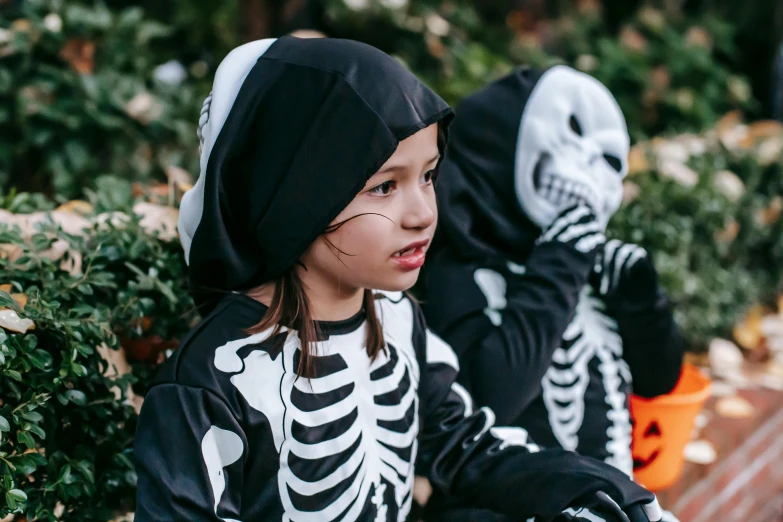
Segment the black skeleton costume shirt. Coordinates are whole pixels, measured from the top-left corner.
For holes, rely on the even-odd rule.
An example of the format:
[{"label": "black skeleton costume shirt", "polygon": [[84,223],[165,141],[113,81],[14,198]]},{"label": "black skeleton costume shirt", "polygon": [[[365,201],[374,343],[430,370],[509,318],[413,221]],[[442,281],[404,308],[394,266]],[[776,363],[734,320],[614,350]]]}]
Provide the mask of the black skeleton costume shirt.
[{"label": "black skeleton costume shirt", "polygon": [[515,71],[460,103],[437,186],[440,219],[436,251],[424,266],[424,307],[428,325],[457,352],[462,369],[459,380],[479,405],[491,406],[501,424],[524,427],[539,445],[562,447],[603,460],[632,475],[631,422],[627,404],[632,385],[635,394],[648,398],[669,392],[681,375],[682,342],[648,256],[642,248],[614,240],[604,244],[603,228],[621,203],[623,178],[627,172],[628,136],[621,110],[607,89],[593,78],[565,66],[556,66],[543,72],[529,69]]},{"label": "black skeleton costume shirt", "polygon": [[201,118],[202,173],[194,189],[183,199],[179,228],[193,284],[224,291],[222,298],[200,296],[209,312],[164,365],[144,401],[135,440],[138,480],[136,521],[405,521],[410,508],[414,473],[427,476],[435,488],[507,514],[540,520],[587,520],[582,515],[613,521],[624,520],[623,510],[633,522],[659,521],[660,510],[654,496],[607,464],[560,449],[541,450],[521,428],[496,428],[490,409],[473,410],[469,397],[456,382],[458,358],[446,343],[426,329],[419,307],[402,293],[374,293],[386,347],[374,360],[367,355],[365,311],[344,321],[321,323],[312,378],[296,376],[301,347],[297,331],[285,327],[249,334],[267,308],[241,291],[283,273],[351,200],[405,138],[437,121],[444,133],[452,113],[448,106],[392,58],[366,45],[343,40],[303,40],[289,37],[249,43],[234,50],[221,64]]}]

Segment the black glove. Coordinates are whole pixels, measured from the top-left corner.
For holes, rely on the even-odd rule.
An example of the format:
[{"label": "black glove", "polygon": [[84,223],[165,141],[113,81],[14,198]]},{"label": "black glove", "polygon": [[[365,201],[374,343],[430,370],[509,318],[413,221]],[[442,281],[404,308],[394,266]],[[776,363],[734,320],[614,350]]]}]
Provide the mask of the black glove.
[{"label": "black glove", "polygon": [[600,223],[592,209],[585,205],[576,205],[568,208],[561,212],[555,220],[546,228],[535,244],[555,242],[564,243],[589,256],[595,256],[605,242],[604,228]]},{"label": "black glove", "polygon": [[598,253],[593,271],[590,278],[590,283],[594,290],[612,307],[617,307],[646,305],[655,301],[658,293],[658,281],[656,271],[645,249],[637,245],[622,242],[618,240],[610,240],[603,245],[602,251]]},{"label": "black glove", "polygon": [[563,522],[568,521],[581,522],[662,522],[663,512],[658,504],[657,499],[648,504],[635,504],[623,509],[604,492],[599,491],[584,503],[590,507],[566,510],[561,516],[557,518],[555,522]]}]

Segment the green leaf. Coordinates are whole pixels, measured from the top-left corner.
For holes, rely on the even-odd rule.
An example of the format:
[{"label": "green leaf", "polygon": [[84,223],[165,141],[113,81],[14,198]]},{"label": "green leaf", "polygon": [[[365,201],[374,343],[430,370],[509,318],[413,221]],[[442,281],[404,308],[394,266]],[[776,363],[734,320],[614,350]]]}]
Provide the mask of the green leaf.
[{"label": "green leaf", "polygon": [[34,449],[36,444],[34,438],[27,432],[21,432],[18,436],[18,440],[22,443],[26,445],[30,449]]},{"label": "green leaf", "polygon": [[12,463],[16,468],[18,473],[25,475],[29,475],[33,473],[37,468],[35,460],[26,455],[21,455],[11,459]]},{"label": "green leaf", "polygon": [[18,308],[18,305],[11,297],[6,291],[0,291],[0,307],[12,308],[13,309]]},{"label": "green leaf", "polygon": [[7,376],[19,382],[22,382],[22,377],[20,373],[18,371],[14,370],[6,369],[3,373]]},{"label": "green leaf", "polygon": [[13,489],[9,491],[6,494],[15,500],[19,502],[23,502],[27,500],[27,496],[25,492],[18,489]]},{"label": "green leaf", "polygon": [[71,475],[71,465],[67,464],[62,468],[61,468],[58,480],[66,484],[69,484],[73,482],[73,479]]},{"label": "green leaf", "polygon": [[46,432],[39,426],[34,424],[30,424],[32,425],[29,425],[29,431],[30,431],[36,434],[42,440],[46,438]]},{"label": "green leaf", "polygon": [[0,432],[9,432],[10,430],[10,425],[8,421],[5,417],[1,416],[0,417]]},{"label": "green leaf", "polygon": [[94,475],[89,466],[87,462],[83,461],[79,461],[74,463],[74,465],[79,471],[90,483],[94,483],[95,479],[94,480]]},{"label": "green leaf", "polygon": [[23,418],[32,422],[39,422],[43,420],[44,418],[41,414],[35,411],[28,411],[22,414]]},{"label": "green leaf", "polygon": [[38,349],[31,353],[27,356],[32,365],[39,369],[44,370],[51,366],[53,362],[52,356],[47,352],[43,350]]},{"label": "green leaf", "polygon": [[69,390],[65,392],[65,395],[70,401],[79,406],[84,406],[87,402],[87,398],[85,394],[81,391],[77,390]]}]

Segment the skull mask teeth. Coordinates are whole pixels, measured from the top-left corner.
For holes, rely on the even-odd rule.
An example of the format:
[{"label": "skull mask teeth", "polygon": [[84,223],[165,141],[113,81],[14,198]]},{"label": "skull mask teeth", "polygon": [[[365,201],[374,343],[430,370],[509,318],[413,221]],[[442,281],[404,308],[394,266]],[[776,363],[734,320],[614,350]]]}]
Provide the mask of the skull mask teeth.
[{"label": "skull mask teeth", "polygon": [[515,186],[520,205],[533,222],[542,227],[548,226],[562,209],[577,203],[591,206],[604,225],[619,207],[622,196],[622,180],[627,173],[627,160],[629,140],[621,110],[607,89],[594,78],[564,66],[556,66],[544,73],[531,93],[522,115],[517,144],[515,172]]}]

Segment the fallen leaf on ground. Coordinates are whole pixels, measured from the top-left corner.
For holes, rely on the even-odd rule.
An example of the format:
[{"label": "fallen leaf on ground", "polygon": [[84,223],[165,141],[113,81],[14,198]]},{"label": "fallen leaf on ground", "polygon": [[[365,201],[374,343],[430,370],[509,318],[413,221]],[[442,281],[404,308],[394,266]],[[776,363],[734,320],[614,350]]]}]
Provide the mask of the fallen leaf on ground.
[{"label": "fallen leaf on ground", "polygon": [[732,396],[724,397],[718,400],[715,406],[716,412],[722,416],[735,419],[750,418],[755,412],[755,408],[748,400],[736,395]]},{"label": "fallen leaf on ground", "polygon": [[89,202],[81,200],[71,200],[57,207],[54,211],[63,212],[68,212],[78,214],[83,216],[92,214],[94,212],[94,208]]},{"label": "fallen leaf on ground", "polygon": [[702,465],[712,464],[716,460],[717,456],[716,452],[712,444],[706,440],[696,440],[688,443],[684,449],[683,454],[686,461]]},{"label": "fallen leaf on ground", "polygon": [[711,389],[711,395],[714,397],[722,397],[731,396],[735,395],[737,390],[735,386],[727,382],[721,381],[713,381]]},{"label": "fallen leaf on ground", "polygon": [[737,345],[731,341],[719,338],[715,338],[709,343],[708,354],[710,367],[713,373],[720,376],[732,374],[740,369],[743,363],[743,354]]}]

